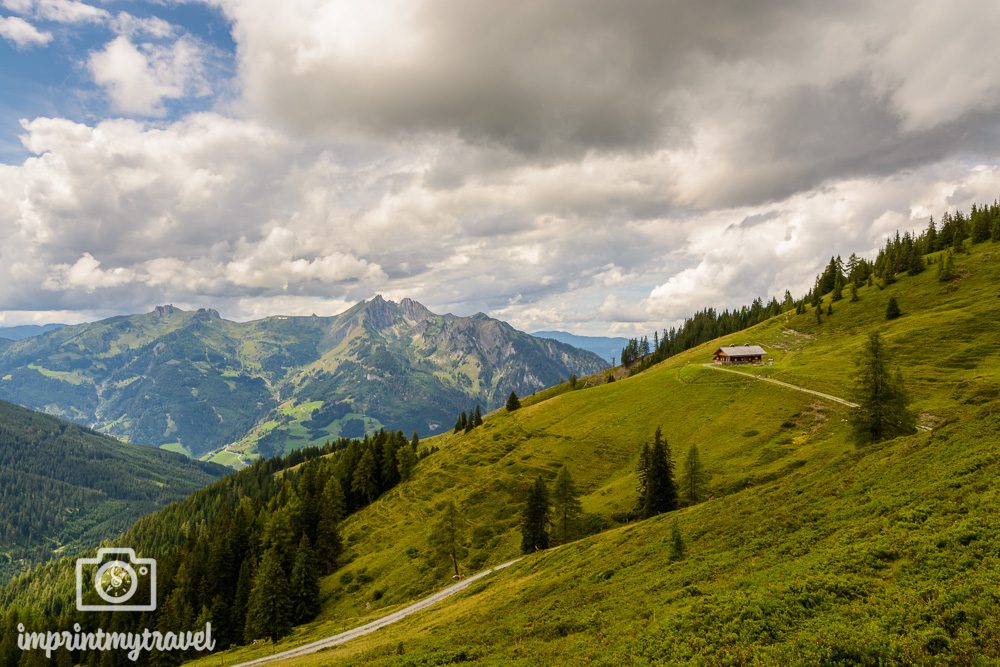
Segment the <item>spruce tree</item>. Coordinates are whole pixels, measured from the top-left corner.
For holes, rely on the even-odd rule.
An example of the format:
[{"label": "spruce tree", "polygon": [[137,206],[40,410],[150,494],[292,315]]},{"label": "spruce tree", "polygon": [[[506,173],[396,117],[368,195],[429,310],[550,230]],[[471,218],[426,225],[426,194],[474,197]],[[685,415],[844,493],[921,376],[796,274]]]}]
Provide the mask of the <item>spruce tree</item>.
[{"label": "spruce tree", "polygon": [[686,460],[681,472],[681,489],[684,500],[690,504],[695,504],[704,499],[707,487],[708,477],[700,458],[700,454],[696,443],[692,443],[688,451]]},{"label": "spruce tree", "polygon": [[582,506],[579,500],[579,494],[568,468],[564,465],[557,476],[552,493],[552,502],[554,514],[556,533],[555,537],[558,543],[565,543],[571,541],[575,536],[577,523],[582,512]]},{"label": "spruce tree", "polygon": [[645,487],[645,496],[643,504],[643,516],[647,518],[662,513],[676,509],[678,500],[676,484],[674,478],[674,470],[671,458],[669,445],[663,437],[661,428],[657,427],[654,437],[654,441],[650,451]]},{"label": "spruce tree", "polygon": [[826,315],[828,316],[832,316],[833,314],[832,302],[828,305]]},{"label": "spruce tree", "polygon": [[480,406],[477,404],[475,409],[474,416],[474,426],[482,426],[483,422],[482,414]]},{"label": "spruce tree", "polygon": [[924,271],[926,268],[920,249],[917,244],[914,244],[909,254],[907,270],[909,275],[914,276]]},{"label": "spruce tree", "polygon": [[818,303],[815,309],[815,315],[817,324],[821,324],[822,322],[822,312],[821,307]]},{"label": "spruce tree", "polygon": [[954,253],[950,250],[948,250],[943,257],[939,259],[938,266],[938,281],[945,282],[952,280],[955,276]]},{"label": "spruce tree", "polygon": [[365,501],[365,504],[369,504],[378,496],[379,474],[372,447],[366,447],[355,469],[352,477],[351,490]]},{"label": "spruce tree", "polygon": [[293,624],[297,625],[310,620],[319,612],[320,604],[319,575],[314,552],[307,535],[302,535],[296,551],[289,583],[291,591],[292,613]]},{"label": "spruce tree", "polygon": [[398,448],[396,452],[396,462],[400,477],[402,481],[410,480],[417,461],[416,449],[412,444],[408,443]]},{"label": "spruce tree", "polygon": [[852,412],[851,420],[856,440],[860,443],[871,443],[913,433],[915,429],[915,419],[908,407],[909,400],[905,391],[901,371],[893,377],[889,371],[889,357],[879,332],[871,332],[858,361],[855,379],[854,398],[859,407]]},{"label": "spruce tree", "polygon": [[342,542],[339,532],[338,524],[345,514],[345,500],[342,488],[339,481],[335,476],[331,476],[327,481],[320,497],[316,530],[315,555],[317,566],[321,574],[328,574],[336,568],[336,562],[342,551]]},{"label": "spruce tree", "polygon": [[840,301],[843,297],[843,281],[840,274],[838,273],[835,278],[834,288],[833,286],[831,301]]},{"label": "spruce tree", "polygon": [[522,535],[521,549],[524,554],[548,548],[549,544],[549,537],[550,511],[548,490],[540,474],[529,490],[523,508],[521,529]]},{"label": "spruce tree", "polygon": [[454,570],[455,578],[460,576],[459,562],[464,554],[463,540],[464,536],[464,523],[454,502],[449,500],[442,515],[432,527],[428,540],[430,548],[438,555],[449,560]]},{"label": "spruce tree", "polygon": [[283,570],[282,557],[277,548],[273,546],[264,553],[254,578],[248,602],[245,635],[246,642],[264,638],[276,641],[288,633],[292,626],[292,601],[285,571]]},{"label": "spruce tree", "polygon": [[506,408],[508,412],[512,412],[520,409],[521,405],[518,397],[513,390],[508,397],[506,403]]},{"label": "spruce tree", "polygon": [[675,519],[672,524],[671,531],[671,545],[670,560],[675,562],[683,559],[685,554],[686,549],[679,526],[679,522]]},{"label": "spruce tree", "polygon": [[647,483],[649,472],[651,452],[648,442],[645,442],[640,451],[637,469],[637,476],[638,480],[637,489],[637,509],[640,515],[644,515],[644,509],[647,492]]},{"label": "spruce tree", "polygon": [[887,306],[886,313],[886,319],[891,320],[895,319],[901,316],[901,312],[896,298],[897,297],[893,296],[889,299]]},{"label": "spruce tree", "polygon": [[1000,242],[1000,216],[993,218],[991,229],[991,240],[994,242]]},{"label": "spruce tree", "polygon": [[850,286],[850,302],[855,302],[859,301],[857,290],[857,286],[853,281]]}]

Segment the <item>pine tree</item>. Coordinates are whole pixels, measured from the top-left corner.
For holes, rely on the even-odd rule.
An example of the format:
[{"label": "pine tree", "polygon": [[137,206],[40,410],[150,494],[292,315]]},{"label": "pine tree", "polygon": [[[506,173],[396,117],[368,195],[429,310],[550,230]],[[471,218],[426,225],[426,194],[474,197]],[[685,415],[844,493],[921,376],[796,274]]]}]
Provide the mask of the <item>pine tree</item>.
[{"label": "pine tree", "polygon": [[282,557],[277,548],[273,546],[264,553],[254,578],[248,602],[245,635],[246,641],[265,638],[275,641],[288,633],[292,626],[292,602],[282,562]]},{"label": "pine tree", "polygon": [[568,468],[565,464],[561,469],[556,479],[552,494],[556,533],[555,537],[558,543],[565,543],[571,541],[575,536],[577,523],[582,511],[582,506],[579,500],[579,494]]},{"label": "pine tree", "polygon": [[887,306],[886,313],[886,319],[891,320],[895,319],[901,316],[901,312],[896,298],[897,297],[893,296],[889,299]]},{"label": "pine tree", "polygon": [[295,555],[289,584],[291,599],[293,624],[297,625],[310,620],[319,612],[320,604],[319,575],[314,552],[307,535],[302,535]]},{"label": "pine tree", "polygon": [[855,302],[859,301],[857,290],[857,286],[853,281],[850,286],[850,302]]},{"label": "pine tree", "polygon": [[637,477],[638,481],[637,488],[637,509],[640,515],[644,513],[644,508],[647,491],[647,482],[649,474],[651,451],[648,442],[644,442],[640,451],[637,469]]},{"label": "pine tree", "polygon": [[832,302],[828,305],[826,315],[828,316],[832,316],[833,314]]},{"label": "pine tree", "polygon": [[915,429],[915,419],[908,407],[909,400],[905,391],[901,371],[894,377],[890,375],[888,353],[878,332],[872,332],[863,349],[857,365],[854,394],[856,403],[860,405],[850,416],[856,440],[860,443],[871,443],[913,433]]},{"label": "pine tree", "polygon": [[474,416],[474,426],[482,426],[483,422],[482,414],[480,406],[477,404],[475,409]]},{"label": "pine tree", "polygon": [[681,489],[685,501],[690,504],[695,504],[704,499],[707,487],[708,477],[700,458],[700,454],[696,443],[692,443],[688,451],[684,465],[681,472]]},{"label": "pine tree", "polygon": [[822,322],[822,312],[821,307],[818,303],[815,308],[815,315],[817,324],[821,324]]},{"label": "pine tree", "polygon": [[938,263],[938,281],[945,282],[952,280],[955,276],[954,253],[950,250],[948,250]]},{"label": "pine tree", "polygon": [[449,500],[443,514],[433,526],[430,533],[428,541],[431,548],[438,555],[449,560],[454,570],[455,577],[460,577],[459,561],[464,555],[464,523],[454,502]]},{"label": "pine tree", "polygon": [[506,408],[508,412],[512,412],[521,408],[521,404],[516,393],[512,391],[508,397],[506,403]]},{"label": "pine tree", "polygon": [[783,300],[782,305],[782,310],[785,312],[789,311],[795,308],[795,303],[792,295],[790,291],[786,289]]},{"label": "pine tree", "polygon": [[522,517],[522,543],[521,548],[523,553],[529,553],[549,547],[549,537],[550,511],[548,490],[543,479],[540,474],[529,490],[525,502]]},{"label": "pine tree", "polygon": [[655,433],[653,445],[650,450],[645,487],[645,496],[643,504],[643,516],[647,518],[658,514],[676,509],[678,497],[669,445],[662,436],[662,430],[658,427]]}]

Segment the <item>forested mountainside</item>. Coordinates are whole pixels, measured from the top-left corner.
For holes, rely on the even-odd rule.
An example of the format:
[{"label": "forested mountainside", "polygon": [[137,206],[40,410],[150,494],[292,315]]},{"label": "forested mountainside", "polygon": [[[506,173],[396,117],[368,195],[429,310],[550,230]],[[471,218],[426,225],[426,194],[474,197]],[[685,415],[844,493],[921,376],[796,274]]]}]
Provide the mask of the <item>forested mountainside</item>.
[{"label": "forested mountainside", "polygon": [[185,496],[226,474],[228,469],[214,464],[193,461],[174,453],[123,443],[80,426],[0,401],[0,574],[4,580],[12,573],[29,565],[61,554],[70,555],[124,531],[138,518]]}]

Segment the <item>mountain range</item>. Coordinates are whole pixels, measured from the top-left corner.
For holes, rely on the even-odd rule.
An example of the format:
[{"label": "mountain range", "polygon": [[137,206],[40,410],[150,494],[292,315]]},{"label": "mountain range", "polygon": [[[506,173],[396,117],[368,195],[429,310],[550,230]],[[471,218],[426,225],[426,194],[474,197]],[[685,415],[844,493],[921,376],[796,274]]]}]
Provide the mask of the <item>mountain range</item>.
[{"label": "mountain range", "polygon": [[500,406],[512,390],[523,396],[552,385],[574,374],[590,374],[607,366],[597,355],[551,340],[533,337],[482,313],[467,317],[435,314],[416,301],[405,299],[396,303],[377,296],[334,317],[275,317],[244,323],[225,320],[214,310],[185,311],[169,305],[156,307],[153,312],[64,327],[25,340],[0,342],[0,398],[86,425],[131,442],[154,445],[238,467],[258,456],[269,456],[342,436],[356,437],[383,427],[428,435],[451,428],[459,412],[480,405],[487,410]]},{"label": "mountain range", "polygon": [[61,328],[66,325],[53,323],[55,324],[33,325],[23,325],[7,327],[0,327],[0,339],[4,339],[12,341],[21,340],[39,335]]},{"label": "mountain range", "polygon": [[619,359],[622,350],[628,343],[628,339],[619,337],[582,336],[563,331],[537,331],[532,333],[533,336],[555,340],[596,354],[606,360]]}]

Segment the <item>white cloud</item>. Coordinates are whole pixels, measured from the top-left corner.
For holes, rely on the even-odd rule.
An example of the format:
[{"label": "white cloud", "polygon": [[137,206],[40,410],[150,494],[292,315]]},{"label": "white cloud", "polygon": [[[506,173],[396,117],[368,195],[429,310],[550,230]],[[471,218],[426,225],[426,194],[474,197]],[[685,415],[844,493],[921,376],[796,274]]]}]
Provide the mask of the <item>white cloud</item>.
[{"label": "white cloud", "polygon": [[162,102],[192,96],[207,96],[211,91],[204,72],[204,58],[201,48],[191,39],[182,37],[169,46],[150,44],[135,45],[127,36],[120,35],[106,45],[103,50],[90,54],[89,68],[96,83],[105,89],[115,110],[129,114],[161,117],[165,112]]},{"label": "white cloud", "polygon": [[106,20],[110,15],[106,10],[75,0],[3,0],[2,4],[7,9],[23,15],[29,15],[42,20],[64,23],[100,23]]},{"label": "white cloud", "polygon": [[0,17],[0,36],[10,41],[19,49],[24,49],[36,46],[43,46],[51,42],[53,38],[52,33],[45,31],[41,31],[26,21],[18,17]]},{"label": "white cloud", "polygon": [[101,262],[96,259],[89,253],[85,253],[73,264],[60,264],[52,267],[49,275],[42,284],[44,289],[55,290],[82,289],[90,294],[98,289],[117,287],[129,283],[135,279],[135,272],[121,267],[108,270],[101,269]]}]

